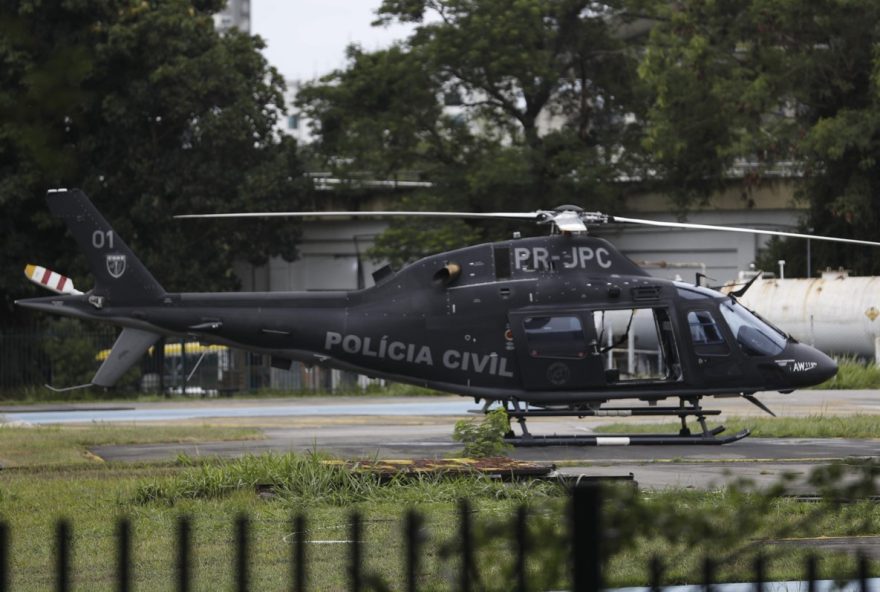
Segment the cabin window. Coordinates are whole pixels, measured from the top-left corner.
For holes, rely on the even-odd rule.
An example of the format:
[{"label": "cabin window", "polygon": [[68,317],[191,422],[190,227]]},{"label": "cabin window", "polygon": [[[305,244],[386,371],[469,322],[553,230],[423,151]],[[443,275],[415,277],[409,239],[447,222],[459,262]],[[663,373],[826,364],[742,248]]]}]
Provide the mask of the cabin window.
[{"label": "cabin window", "polygon": [[501,280],[507,279],[511,277],[510,249],[506,247],[493,246],[493,251],[495,275],[496,279]]},{"label": "cabin window", "polygon": [[586,357],[587,346],[581,321],[577,316],[536,316],[523,319],[523,326],[531,357],[582,358]]},{"label": "cabin window", "polygon": [[708,311],[690,311],[687,316],[688,323],[692,340],[695,345],[717,344],[725,342],[718,327],[711,315]]},{"label": "cabin window", "polygon": [[691,338],[694,348],[694,353],[700,356],[727,356],[730,351],[722,333],[712,314],[707,310],[694,310],[687,313],[687,321]]}]

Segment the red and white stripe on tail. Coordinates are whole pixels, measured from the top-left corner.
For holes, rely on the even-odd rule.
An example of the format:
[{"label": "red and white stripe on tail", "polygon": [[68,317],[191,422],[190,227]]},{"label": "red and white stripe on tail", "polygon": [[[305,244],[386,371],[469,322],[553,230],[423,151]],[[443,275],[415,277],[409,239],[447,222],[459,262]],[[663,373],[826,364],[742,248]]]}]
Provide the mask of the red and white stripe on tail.
[{"label": "red and white stripe on tail", "polygon": [[30,264],[25,267],[25,274],[28,279],[37,284],[49,290],[58,294],[63,294],[78,295],[83,293],[75,289],[74,285],[72,280],[53,271],[37,265]]}]

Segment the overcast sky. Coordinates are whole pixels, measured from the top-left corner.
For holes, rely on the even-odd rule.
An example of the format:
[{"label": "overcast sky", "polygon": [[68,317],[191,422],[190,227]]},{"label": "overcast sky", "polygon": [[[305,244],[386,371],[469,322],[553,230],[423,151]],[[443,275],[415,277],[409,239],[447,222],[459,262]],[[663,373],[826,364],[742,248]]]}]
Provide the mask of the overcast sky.
[{"label": "overcast sky", "polygon": [[375,19],[375,12],[382,0],[251,0],[251,33],[260,35],[266,42],[268,46],[264,53],[271,64],[275,66],[286,79],[299,80],[309,80],[345,65],[345,47],[355,41],[369,51],[386,47],[395,40],[405,38],[412,28],[395,25],[388,27],[371,27],[370,23]]}]

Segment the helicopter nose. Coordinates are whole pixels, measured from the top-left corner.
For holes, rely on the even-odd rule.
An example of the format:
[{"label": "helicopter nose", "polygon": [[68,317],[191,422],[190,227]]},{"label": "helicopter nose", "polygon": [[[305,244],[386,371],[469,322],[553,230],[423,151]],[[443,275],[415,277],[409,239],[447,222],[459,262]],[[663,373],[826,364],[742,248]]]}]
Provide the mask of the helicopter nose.
[{"label": "helicopter nose", "polygon": [[817,385],[835,376],[838,370],[836,361],[813,347],[798,343],[790,343],[776,361],[777,365],[781,368],[792,387],[798,388]]}]

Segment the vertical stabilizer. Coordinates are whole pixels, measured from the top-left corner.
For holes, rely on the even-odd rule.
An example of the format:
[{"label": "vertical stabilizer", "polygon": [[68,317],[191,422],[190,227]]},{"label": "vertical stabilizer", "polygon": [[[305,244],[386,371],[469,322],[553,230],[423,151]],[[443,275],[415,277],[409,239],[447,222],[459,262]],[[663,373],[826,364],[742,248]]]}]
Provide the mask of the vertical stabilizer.
[{"label": "vertical stabilizer", "polygon": [[145,302],[155,300],[163,296],[165,291],[124,242],[115,232],[82,191],[77,189],[57,189],[48,191],[47,200],[50,209],[55,216],[64,220],[69,230],[87,257],[91,271],[95,278],[94,295],[105,298],[111,303]]}]

